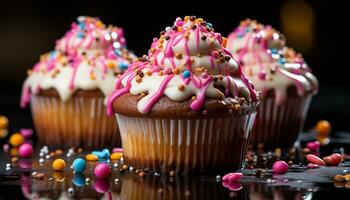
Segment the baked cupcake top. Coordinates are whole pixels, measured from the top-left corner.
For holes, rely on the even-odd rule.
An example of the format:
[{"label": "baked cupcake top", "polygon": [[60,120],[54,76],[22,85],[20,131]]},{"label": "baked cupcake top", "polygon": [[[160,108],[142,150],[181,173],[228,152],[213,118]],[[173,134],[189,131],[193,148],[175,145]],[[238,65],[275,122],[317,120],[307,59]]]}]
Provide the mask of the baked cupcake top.
[{"label": "baked cupcake top", "polygon": [[140,96],[136,106],[139,113],[144,114],[149,113],[164,96],[167,99],[165,105],[170,105],[169,102],[188,102],[191,110],[196,111],[201,110],[207,98],[221,100],[225,98],[243,98],[248,102],[257,102],[257,95],[250,81],[244,76],[238,63],[233,59],[231,54],[225,49],[226,41],[219,33],[214,32],[212,25],[201,18],[197,18],[193,16],[187,16],[182,19],[178,17],[172,27],[166,27],[165,31],[160,32],[160,38],[154,38],[148,56],[144,55],[139,62],[134,62],[123,75],[119,77],[116,86],[116,90],[110,97],[108,101],[108,114],[113,114],[113,102],[125,94]]},{"label": "baked cupcake top", "polygon": [[111,25],[107,26],[102,23],[98,18],[86,17],[82,16],[78,18],[78,23],[72,23],[71,28],[62,38],[56,41],[56,45],[54,50],[41,56],[39,62],[30,70],[28,70],[28,76],[25,81],[22,89],[21,106],[25,107],[30,100],[30,94],[38,94],[42,91],[55,89],[62,100],[67,101],[76,91],[80,90],[87,91],[99,89],[106,97],[113,92],[117,74],[122,73],[128,66],[135,57],[126,47],[126,42],[123,33],[123,29]]},{"label": "baked cupcake top", "polygon": [[282,103],[288,94],[287,93],[289,87],[294,85],[297,90],[297,94],[301,96],[311,92],[316,93],[318,89],[318,82],[316,78],[311,72],[311,70],[305,62],[301,55],[290,48],[286,46],[285,36],[270,26],[263,25],[254,20],[247,19],[241,22],[239,26],[228,36],[227,47],[233,55],[242,65],[244,73],[253,82],[257,89],[262,91],[262,97],[269,91],[272,89],[275,91],[275,98],[278,103]]}]

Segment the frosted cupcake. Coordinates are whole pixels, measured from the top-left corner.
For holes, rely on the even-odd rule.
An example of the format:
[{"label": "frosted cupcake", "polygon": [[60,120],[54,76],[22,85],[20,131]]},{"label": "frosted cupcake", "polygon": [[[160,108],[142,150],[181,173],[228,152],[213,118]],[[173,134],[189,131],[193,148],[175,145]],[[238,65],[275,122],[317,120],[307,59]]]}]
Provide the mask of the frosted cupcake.
[{"label": "frosted cupcake", "polygon": [[78,23],[72,23],[71,29],[66,33],[64,37],[57,41],[55,49],[49,53],[42,55],[39,62],[34,66],[32,70],[28,70],[28,76],[23,85],[21,101],[21,107],[25,107],[29,102],[31,107],[35,128],[40,142],[52,146],[70,146],[93,147],[111,146],[120,145],[120,139],[117,127],[113,118],[107,117],[106,110],[107,96],[113,92],[117,75],[123,72],[135,56],[126,49],[126,42],[121,28],[110,26],[105,26],[98,18],[84,17],[78,17]]},{"label": "frosted cupcake", "polygon": [[303,127],[311,99],[317,92],[318,88],[318,82],[308,66],[304,61],[301,55],[287,47],[284,36],[270,26],[265,26],[253,20],[247,19],[240,24],[228,37],[227,47],[233,55],[242,65],[245,75],[254,83],[256,90],[261,91],[261,103],[259,107],[256,121],[253,130],[251,143],[256,147],[260,142],[268,148],[283,147],[287,147],[293,144],[296,140]]},{"label": "frosted cupcake", "polygon": [[257,95],[248,79],[242,73],[239,65],[225,48],[226,39],[214,31],[211,24],[193,16],[182,19],[178,17],[173,26],[167,28],[160,33],[160,37],[154,39],[148,54],[130,66],[126,72],[118,79],[115,92],[110,96],[108,104],[108,114],[115,113],[120,128],[125,160],[128,165],[138,168],[166,172],[173,170],[177,172],[214,172],[235,170],[240,168],[245,154],[246,145],[255,116],[255,110],[258,100]]}]

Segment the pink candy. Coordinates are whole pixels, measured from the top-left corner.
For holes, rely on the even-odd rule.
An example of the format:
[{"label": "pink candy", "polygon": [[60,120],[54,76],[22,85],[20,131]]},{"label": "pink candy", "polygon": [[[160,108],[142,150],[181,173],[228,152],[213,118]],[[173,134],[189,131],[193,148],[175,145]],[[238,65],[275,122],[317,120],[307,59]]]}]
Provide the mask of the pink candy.
[{"label": "pink candy", "polygon": [[288,164],[284,161],[276,161],[273,165],[273,167],[272,168],[274,173],[279,174],[284,174],[288,172]]},{"label": "pink candy", "polygon": [[21,130],[20,128],[20,133],[27,139],[31,137],[33,134],[33,130],[29,128],[22,128]]},{"label": "pink candy", "polygon": [[96,165],[94,169],[94,173],[96,177],[100,178],[104,179],[102,178],[107,178],[110,174],[111,173],[111,169],[108,164],[104,163],[100,163]]},{"label": "pink candy", "polygon": [[222,179],[222,180],[226,182],[226,181],[229,182],[236,182],[243,177],[243,174],[241,173],[229,173],[225,175],[224,175]]},{"label": "pink candy", "polygon": [[10,148],[10,145],[8,144],[4,144],[3,146],[3,150],[4,152],[8,152]]},{"label": "pink candy", "polygon": [[308,163],[307,168],[315,169],[313,168],[319,168],[319,165],[317,164],[312,163]]},{"label": "pink candy", "polygon": [[115,153],[122,153],[123,151],[123,149],[121,148],[113,148],[112,152]]},{"label": "pink candy", "polygon": [[325,166],[326,164],[322,159],[312,154],[308,154],[306,157],[307,160],[311,163],[316,164],[320,166]]},{"label": "pink candy", "polygon": [[308,148],[312,151],[318,151],[320,147],[320,142],[318,141],[314,141],[312,142],[308,142],[307,144],[307,148]]},{"label": "pink candy", "polygon": [[26,144],[22,144],[19,148],[19,153],[20,157],[26,158],[31,157],[33,153],[33,149],[32,145],[25,143]]},{"label": "pink candy", "polygon": [[326,164],[332,166],[336,166],[341,162],[343,158],[341,154],[335,153],[332,154],[332,155],[324,157],[323,159]]}]

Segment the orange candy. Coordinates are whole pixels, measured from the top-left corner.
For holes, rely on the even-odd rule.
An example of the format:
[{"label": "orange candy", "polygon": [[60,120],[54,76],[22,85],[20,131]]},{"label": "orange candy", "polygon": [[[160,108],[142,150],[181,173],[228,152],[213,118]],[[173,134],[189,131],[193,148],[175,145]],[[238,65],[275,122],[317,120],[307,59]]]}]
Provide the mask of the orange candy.
[{"label": "orange candy", "polygon": [[24,143],[25,141],[25,140],[24,136],[19,133],[16,133],[12,134],[9,140],[10,145],[12,145],[14,147],[18,147]]},{"label": "orange candy", "polygon": [[316,124],[315,131],[317,131],[319,139],[320,138],[324,138],[328,137],[328,136],[331,131],[331,124],[326,120],[322,120],[320,121]]}]

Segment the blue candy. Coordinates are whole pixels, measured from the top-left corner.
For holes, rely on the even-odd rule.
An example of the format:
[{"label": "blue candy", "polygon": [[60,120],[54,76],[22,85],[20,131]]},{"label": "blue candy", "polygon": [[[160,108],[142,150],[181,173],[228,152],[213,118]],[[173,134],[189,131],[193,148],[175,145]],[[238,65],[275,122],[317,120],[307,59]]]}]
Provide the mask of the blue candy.
[{"label": "blue candy", "polygon": [[122,70],[124,70],[128,68],[129,64],[125,62],[123,62],[119,64],[119,68]]},{"label": "blue candy", "polygon": [[182,75],[184,77],[182,78],[186,78],[190,77],[190,72],[187,70],[185,70]]},{"label": "blue candy", "polygon": [[286,62],[284,58],[280,58],[278,61],[279,64],[285,64],[285,62]]},{"label": "blue candy", "polygon": [[109,158],[110,154],[109,150],[108,149],[104,149],[101,151],[92,151],[92,154],[96,155],[99,159],[104,160]]},{"label": "blue candy", "polygon": [[81,30],[83,30],[85,28],[85,24],[83,23],[79,23],[79,25],[78,25]]},{"label": "blue candy", "polygon": [[81,158],[78,158],[74,160],[72,165],[74,172],[78,173],[82,173],[85,170],[86,166],[86,162],[85,160]]},{"label": "blue candy", "polygon": [[211,23],[207,22],[206,23],[211,29],[213,27]]}]

